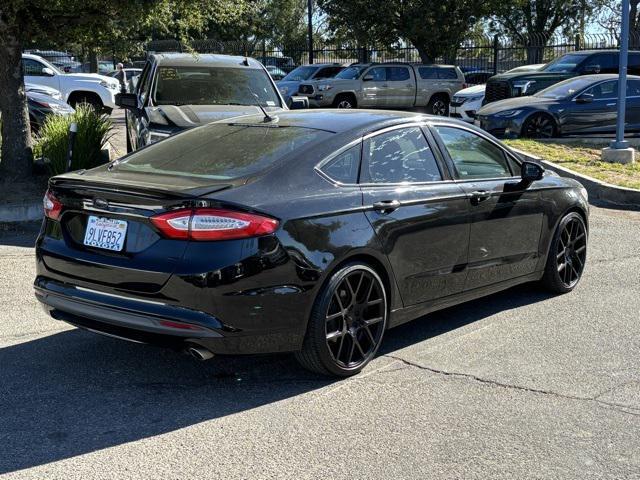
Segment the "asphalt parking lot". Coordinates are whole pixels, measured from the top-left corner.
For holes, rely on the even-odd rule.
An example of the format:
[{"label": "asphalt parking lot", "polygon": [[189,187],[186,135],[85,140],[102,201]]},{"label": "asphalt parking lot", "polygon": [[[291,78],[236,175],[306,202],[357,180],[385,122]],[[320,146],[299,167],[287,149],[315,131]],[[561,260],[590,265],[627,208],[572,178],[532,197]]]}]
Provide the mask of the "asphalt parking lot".
[{"label": "asphalt parking lot", "polygon": [[0,477],[44,479],[135,478],[290,479],[347,479],[640,478],[640,213],[593,208],[587,271],[581,285],[571,294],[554,297],[528,285],[434,314],[388,332],[381,353],[361,375],[345,381],[326,380],[302,370],[289,355],[213,359],[203,364],[183,355],[149,346],[136,345],[74,329],[44,316],[31,292],[34,269],[34,225],[0,234],[0,446]]}]

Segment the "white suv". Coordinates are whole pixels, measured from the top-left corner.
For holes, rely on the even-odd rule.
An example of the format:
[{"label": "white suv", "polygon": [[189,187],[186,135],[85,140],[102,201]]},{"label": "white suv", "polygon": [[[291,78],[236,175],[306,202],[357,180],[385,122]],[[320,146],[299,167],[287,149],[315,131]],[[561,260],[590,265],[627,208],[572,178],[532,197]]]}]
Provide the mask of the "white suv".
[{"label": "white suv", "polygon": [[41,57],[29,54],[22,54],[22,62],[25,82],[48,86],[60,91],[62,95],[62,100],[74,107],[79,103],[87,103],[92,105],[96,110],[110,112],[115,106],[115,95],[121,90],[117,80],[103,75],[88,73],[65,73]]}]

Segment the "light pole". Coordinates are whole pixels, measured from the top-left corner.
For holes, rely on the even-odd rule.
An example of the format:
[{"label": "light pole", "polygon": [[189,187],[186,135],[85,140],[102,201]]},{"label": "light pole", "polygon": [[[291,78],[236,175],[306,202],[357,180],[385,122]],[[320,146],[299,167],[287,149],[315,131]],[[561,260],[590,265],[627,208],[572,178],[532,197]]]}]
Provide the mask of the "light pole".
[{"label": "light pole", "polygon": [[624,140],[625,111],[626,103],[626,84],[628,56],[629,30],[629,24],[630,0],[622,0],[622,12],[621,41],[619,57],[619,73],[618,96],[618,110],[617,117],[616,140],[611,143],[611,148],[618,149],[624,149],[629,147],[628,142]]},{"label": "light pole", "polygon": [[313,26],[312,22],[313,8],[313,0],[307,0],[308,13],[308,42],[309,54],[308,58],[309,60],[309,64],[314,64],[313,39]]},{"label": "light pole", "polygon": [[602,159],[605,161],[621,163],[633,163],[635,160],[635,150],[629,146],[629,142],[624,140],[625,115],[626,101],[626,87],[628,54],[629,32],[630,0],[622,0],[620,49],[619,56],[618,98],[617,105],[617,114],[616,137],[615,141],[611,142],[610,147],[602,150]]}]

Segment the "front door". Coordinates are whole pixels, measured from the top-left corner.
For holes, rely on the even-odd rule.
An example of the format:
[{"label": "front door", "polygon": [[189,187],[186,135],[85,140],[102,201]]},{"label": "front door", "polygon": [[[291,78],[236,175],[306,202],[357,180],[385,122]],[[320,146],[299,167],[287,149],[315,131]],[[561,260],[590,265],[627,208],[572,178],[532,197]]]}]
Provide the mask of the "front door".
[{"label": "front door", "polygon": [[470,129],[440,125],[435,125],[434,130],[453,170],[458,184],[466,193],[471,215],[468,267],[465,290],[470,290],[533,273],[539,260],[538,246],[542,229],[543,218],[539,195],[534,185],[525,188],[520,182],[519,165],[503,148],[488,138]]},{"label": "front door", "polygon": [[366,214],[392,266],[404,305],[408,306],[461,292],[465,283],[469,231],[468,214],[469,208],[465,193],[457,184],[448,180],[447,176],[419,126],[406,126],[375,134],[364,141],[360,180]]},{"label": "front door", "polygon": [[385,67],[379,66],[370,68],[363,76],[362,87],[362,100],[359,106],[366,107],[385,107],[389,105],[389,98],[390,92],[387,81],[387,72]]},{"label": "front door", "polygon": [[403,66],[390,66],[386,67],[386,72],[388,95],[388,101],[386,106],[390,108],[407,108],[413,106],[415,99],[416,83],[412,71],[409,67]]}]

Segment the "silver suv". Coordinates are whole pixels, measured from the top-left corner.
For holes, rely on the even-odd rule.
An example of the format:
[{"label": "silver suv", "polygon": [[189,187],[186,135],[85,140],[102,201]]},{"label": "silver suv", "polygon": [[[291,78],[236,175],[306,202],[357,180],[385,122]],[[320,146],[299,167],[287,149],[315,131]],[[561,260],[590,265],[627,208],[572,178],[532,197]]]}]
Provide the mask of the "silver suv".
[{"label": "silver suv", "polygon": [[354,108],[423,108],[434,115],[448,115],[449,103],[452,95],[464,87],[464,75],[458,67],[446,65],[425,65],[393,62],[385,63],[353,64],[331,79],[303,82],[299,88],[299,94],[308,97],[310,106],[319,107]]}]

